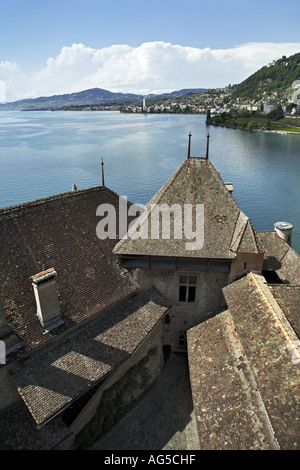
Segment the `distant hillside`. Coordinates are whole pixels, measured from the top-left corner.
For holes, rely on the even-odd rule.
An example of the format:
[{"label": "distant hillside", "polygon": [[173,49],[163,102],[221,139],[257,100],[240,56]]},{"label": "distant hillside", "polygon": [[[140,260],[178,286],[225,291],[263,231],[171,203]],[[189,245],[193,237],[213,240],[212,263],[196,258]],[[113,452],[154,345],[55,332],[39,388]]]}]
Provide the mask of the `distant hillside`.
[{"label": "distant hillside", "polygon": [[185,96],[189,94],[202,93],[203,93],[208,90],[203,88],[202,88],[199,88],[195,89],[183,89],[178,91],[174,91],[169,93],[165,93],[157,95],[151,94],[152,95],[147,95],[145,98],[158,100],[159,99],[171,99],[173,98]]},{"label": "distant hillside", "polygon": [[264,99],[264,97],[275,96],[279,99],[287,99],[289,93],[288,90],[289,88],[295,80],[300,80],[300,52],[287,58],[284,55],[281,59],[274,61],[268,65],[263,67],[250,76],[235,88],[231,95],[233,99],[240,98],[244,100],[252,100],[259,101]]},{"label": "distant hillside", "polygon": [[115,93],[99,88],[95,88],[71,94],[55,95],[48,97],[41,97],[34,99],[26,99],[0,105],[0,110],[25,110],[48,109],[58,109],[70,106],[83,106],[96,105],[108,103],[127,102],[132,102],[143,99],[143,97],[138,95],[132,94]]},{"label": "distant hillside", "polygon": [[176,91],[159,95],[149,95],[147,96],[135,94],[117,93],[98,88],[91,89],[75,93],[59,95],[55,95],[48,97],[41,97],[33,99],[26,99],[4,104],[0,104],[0,110],[47,110],[62,109],[66,107],[79,106],[93,106],[105,104],[120,103],[128,103],[141,102],[143,98],[155,99],[168,98],[180,96],[183,96],[188,93],[204,91],[204,89],[188,89]]}]

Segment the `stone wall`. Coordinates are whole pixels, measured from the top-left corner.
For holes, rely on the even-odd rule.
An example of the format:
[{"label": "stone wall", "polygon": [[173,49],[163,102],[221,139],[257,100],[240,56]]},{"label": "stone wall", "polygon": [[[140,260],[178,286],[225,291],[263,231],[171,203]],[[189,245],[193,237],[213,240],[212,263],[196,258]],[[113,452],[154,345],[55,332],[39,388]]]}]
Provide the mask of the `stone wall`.
[{"label": "stone wall", "polygon": [[[223,287],[228,284],[229,273],[218,271],[193,271],[187,272],[175,270],[150,269],[142,269],[140,268],[135,270],[134,275],[142,287],[154,285],[159,292],[170,302],[172,306],[164,323],[163,338],[163,344],[170,345],[173,350],[185,349],[180,340],[181,335],[185,335],[186,330],[203,321],[221,309],[226,305],[222,290]],[[179,302],[179,292],[180,276],[184,275],[197,276],[195,302]]]},{"label": "stone wall", "polygon": [[229,283],[233,281],[242,274],[246,274],[252,271],[260,273],[261,272],[264,258],[264,253],[251,253],[241,252],[236,254],[236,258],[233,261],[231,267]]},{"label": "stone wall", "polygon": [[15,385],[12,380],[9,374],[9,366],[5,366],[3,365],[0,370],[0,411],[17,402],[20,400],[20,395],[19,395]]},{"label": "stone wall", "polygon": [[87,446],[107,432],[110,428],[126,411],[138,398],[141,394],[147,390],[160,374],[164,365],[162,345],[162,323],[160,322],[149,336],[131,357],[120,366],[114,373],[110,375],[74,421],[70,427],[71,436],[58,447],[61,449],[78,448]]}]

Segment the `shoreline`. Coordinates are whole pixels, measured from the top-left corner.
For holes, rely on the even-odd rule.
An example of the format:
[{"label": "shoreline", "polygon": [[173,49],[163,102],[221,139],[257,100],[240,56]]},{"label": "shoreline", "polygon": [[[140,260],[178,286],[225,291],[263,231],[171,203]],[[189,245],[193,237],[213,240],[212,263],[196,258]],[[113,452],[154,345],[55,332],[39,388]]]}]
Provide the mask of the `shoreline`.
[{"label": "shoreline", "polygon": [[268,133],[284,135],[300,135],[300,128],[299,131],[294,131],[282,130],[270,129],[258,128],[248,129],[247,126],[243,127],[237,126],[233,126],[221,124],[209,123],[211,124],[206,123],[207,125],[211,125],[217,127],[223,127],[229,129],[237,130],[241,130],[251,132],[251,131]]}]

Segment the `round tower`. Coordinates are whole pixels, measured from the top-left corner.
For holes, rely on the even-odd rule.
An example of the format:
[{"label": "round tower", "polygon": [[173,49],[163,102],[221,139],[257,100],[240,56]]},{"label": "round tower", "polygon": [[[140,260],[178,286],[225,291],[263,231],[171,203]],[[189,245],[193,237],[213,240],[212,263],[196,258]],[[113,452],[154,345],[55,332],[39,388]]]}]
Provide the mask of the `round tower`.
[{"label": "round tower", "polygon": [[274,225],[277,235],[284,240],[290,245],[291,245],[291,237],[293,226],[294,225],[288,222],[276,222]]}]

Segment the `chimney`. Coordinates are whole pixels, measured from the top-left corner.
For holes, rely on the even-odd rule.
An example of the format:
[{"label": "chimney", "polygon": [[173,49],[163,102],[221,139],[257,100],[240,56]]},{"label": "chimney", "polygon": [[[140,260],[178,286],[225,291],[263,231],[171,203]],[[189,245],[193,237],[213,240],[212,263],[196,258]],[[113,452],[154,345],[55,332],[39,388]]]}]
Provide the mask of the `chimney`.
[{"label": "chimney", "polygon": [[227,183],[229,182],[225,183],[224,183],[229,192],[232,194],[232,193],[234,189],[234,187],[232,183]]},{"label": "chimney", "polygon": [[274,224],[275,230],[275,231],[279,237],[283,239],[285,242],[291,246],[291,237],[293,226],[294,225],[288,222],[277,222]]},{"label": "chimney", "polygon": [[43,327],[48,331],[58,326],[63,323],[56,286],[56,278],[57,274],[53,267],[31,277],[34,292],[37,306],[37,314]]}]

